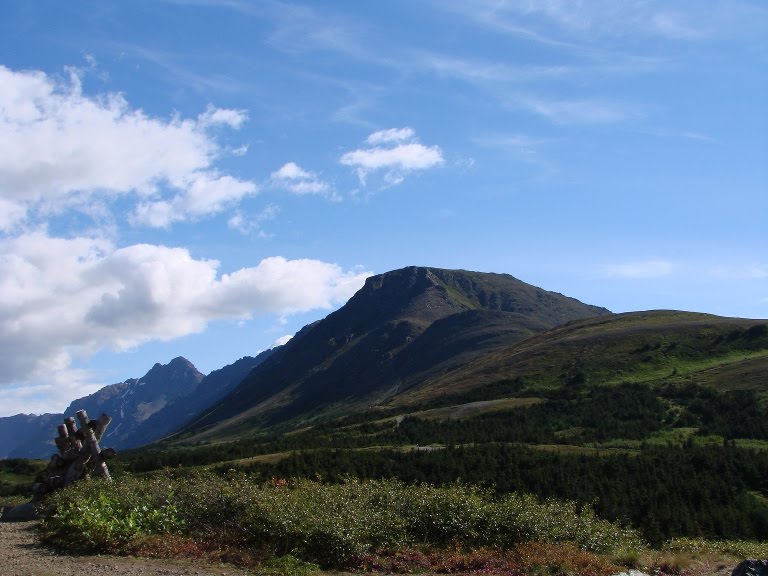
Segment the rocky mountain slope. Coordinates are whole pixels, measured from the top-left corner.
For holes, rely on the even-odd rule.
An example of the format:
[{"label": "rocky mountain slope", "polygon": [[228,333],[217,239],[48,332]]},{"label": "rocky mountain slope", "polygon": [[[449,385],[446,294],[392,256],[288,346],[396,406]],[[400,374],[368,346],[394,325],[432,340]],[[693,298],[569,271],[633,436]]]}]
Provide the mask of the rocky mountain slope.
[{"label": "rocky mountain slope", "polygon": [[103,438],[103,444],[115,447],[122,447],[133,443],[131,439],[144,422],[154,414],[161,410],[173,399],[193,393],[204,377],[190,361],[178,356],[166,365],[157,363],[141,378],[128,380],[122,383],[105,387],[93,394],[74,400],[67,408],[64,413],[72,416],[77,410],[85,409],[91,418],[96,418],[102,411],[112,417],[112,422]]},{"label": "rocky mountain slope", "polygon": [[112,417],[112,422],[103,439],[104,445],[119,449],[135,447],[161,439],[225,396],[242,381],[249,371],[271,355],[274,350],[268,350],[255,357],[245,357],[206,376],[199,372],[192,363],[182,357],[175,358],[165,365],[157,363],[142,377],[107,386],[92,394],[72,401],[62,414],[20,415],[0,418],[0,432],[6,440],[0,450],[0,458],[46,458],[56,450],[53,440],[57,427],[65,416],[73,416],[77,410],[84,409],[92,419],[105,412]]},{"label": "rocky mountain slope", "polygon": [[571,320],[611,314],[608,310],[532,286],[508,275],[419,267],[409,267],[369,278],[362,289],[344,306],[324,319],[305,327],[287,344],[252,372],[232,393],[198,419],[185,432],[198,439],[236,436],[255,427],[277,424],[300,416],[303,420],[319,414],[343,412],[378,403],[470,361],[492,350],[515,343]]}]

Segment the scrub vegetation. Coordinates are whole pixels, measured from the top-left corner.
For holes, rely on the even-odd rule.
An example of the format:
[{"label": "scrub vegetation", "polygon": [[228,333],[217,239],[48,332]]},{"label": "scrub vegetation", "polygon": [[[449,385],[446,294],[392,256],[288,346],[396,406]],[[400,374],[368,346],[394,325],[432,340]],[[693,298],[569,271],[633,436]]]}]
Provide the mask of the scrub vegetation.
[{"label": "scrub vegetation", "polygon": [[352,569],[397,559],[417,552],[427,559],[437,551],[443,556],[454,554],[471,563],[467,555],[484,556],[487,562],[505,560],[514,564],[532,542],[542,545],[566,544],[567,555],[582,554],[586,558],[609,554],[621,557],[637,553],[646,546],[636,531],[599,518],[591,508],[568,501],[514,493],[498,496],[488,489],[456,483],[440,487],[428,484],[407,484],[394,480],[348,480],[334,485],[317,481],[276,479],[260,484],[247,474],[233,473],[221,476],[210,473],[180,474],[164,473],[145,478],[126,476],[112,483],[93,480],[62,491],[49,499],[42,529],[44,540],[55,545],[79,546],[82,552],[129,552],[153,547],[158,539],[176,541],[178,546],[203,550],[235,548],[241,557],[249,556],[252,561],[264,562],[289,556],[324,567]]}]

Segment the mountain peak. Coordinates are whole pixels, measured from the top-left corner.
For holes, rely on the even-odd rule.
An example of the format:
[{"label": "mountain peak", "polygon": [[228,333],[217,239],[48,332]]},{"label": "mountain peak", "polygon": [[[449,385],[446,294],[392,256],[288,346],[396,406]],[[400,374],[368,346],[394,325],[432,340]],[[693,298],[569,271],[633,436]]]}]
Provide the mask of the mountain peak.
[{"label": "mountain peak", "polygon": [[352,403],[374,404],[466,362],[483,352],[513,343],[571,320],[608,314],[608,310],[532,286],[508,275],[414,266],[410,266],[368,278],[362,288],[341,308],[323,319],[305,327],[267,362],[254,369],[235,391],[195,424],[203,427],[232,418],[234,426],[251,419],[264,423],[322,410],[326,407]]}]

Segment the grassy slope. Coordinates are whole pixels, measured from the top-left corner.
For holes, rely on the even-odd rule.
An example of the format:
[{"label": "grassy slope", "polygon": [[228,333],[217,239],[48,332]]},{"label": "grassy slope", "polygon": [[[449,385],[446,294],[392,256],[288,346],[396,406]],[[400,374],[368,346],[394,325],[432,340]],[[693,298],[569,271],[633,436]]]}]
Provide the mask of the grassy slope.
[{"label": "grassy slope", "polygon": [[517,345],[495,351],[394,399],[393,405],[404,406],[414,403],[423,403],[447,393],[465,393],[507,381],[521,381],[530,389],[559,387],[570,381],[582,380],[594,384],[616,384],[628,382],[674,382],[693,381],[726,389],[751,389],[768,390],[768,382],[763,376],[768,365],[768,330],[764,329],[767,321],[725,318],[702,314],[673,311],[653,311],[623,314],[577,321],[530,338]]}]

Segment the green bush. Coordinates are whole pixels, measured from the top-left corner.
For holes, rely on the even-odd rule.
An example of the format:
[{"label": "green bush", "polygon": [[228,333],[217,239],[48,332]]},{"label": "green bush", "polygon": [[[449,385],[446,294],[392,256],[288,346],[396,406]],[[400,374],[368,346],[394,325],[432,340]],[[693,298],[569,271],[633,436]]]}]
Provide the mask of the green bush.
[{"label": "green bush", "polygon": [[115,483],[98,480],[82,482],[57,492],[47,500],[41,528],[46,540],[56,544],[65,544],[69,547],[86,551],[105,551],[120,547],[140,537],[155,534],[170,534],[181,533],[185,527],[175,501],[171,482],[160,477],[149,480],[127,478]]},{"label": "green bush", "polygon": [[684,552],[698,554],[729,555],[741,558],[764,558],[768,557],[768,542],[761,542],[734,540],[709,540],[698,538],[673,538],[664,545],[664,550],[677,553]]},{"label": "green bush", "polygon": [[[477,548],[487,546],[509,549],[522,541],[571,542],[583,549],[600,552],[638,548],[643,545],[635,533],[598,518],[590,509],[578,509],[575,503],[554,500],[540,501],[533,496],[512,495],[497,499],[490,490],[458,484],[440,487],[425,484],[409,485],[393,480],[362,481],[350,479],[340,484],[326,484],[305,480],[274,480],[265,484],[256,484],[246,474],[230,474],[224,477],[202,473],[184,476],[158,475],[148,479],[126,477],[110,483],[99,481],[82,482],[49,498],[42,527],[47,541],[80,545],[85,549],[118,551],[139,540],[157,534],[173,534],[249,548],[274,557],[292,557],[326,566],[348,566],[366,552],[379,549],[395,550],[413,546]],[[68,540],[73,533],[79,536],[76,542]]]},{"label": "green bush", "polygon": [[581,548],[595,552],[624,552],[642,549],[645,546],[635,530],[621,527],[597,517],[593,510],[587,507],[579,508],[577,504],[571,501],[549,499],[542,502],[532,495],[526,494],[512,494],[504,497],[495,503],[493,517],[497,538],[495,544],[508,547],[516,543],[533,541],[544,542],[570,542],[578,544]]}]

